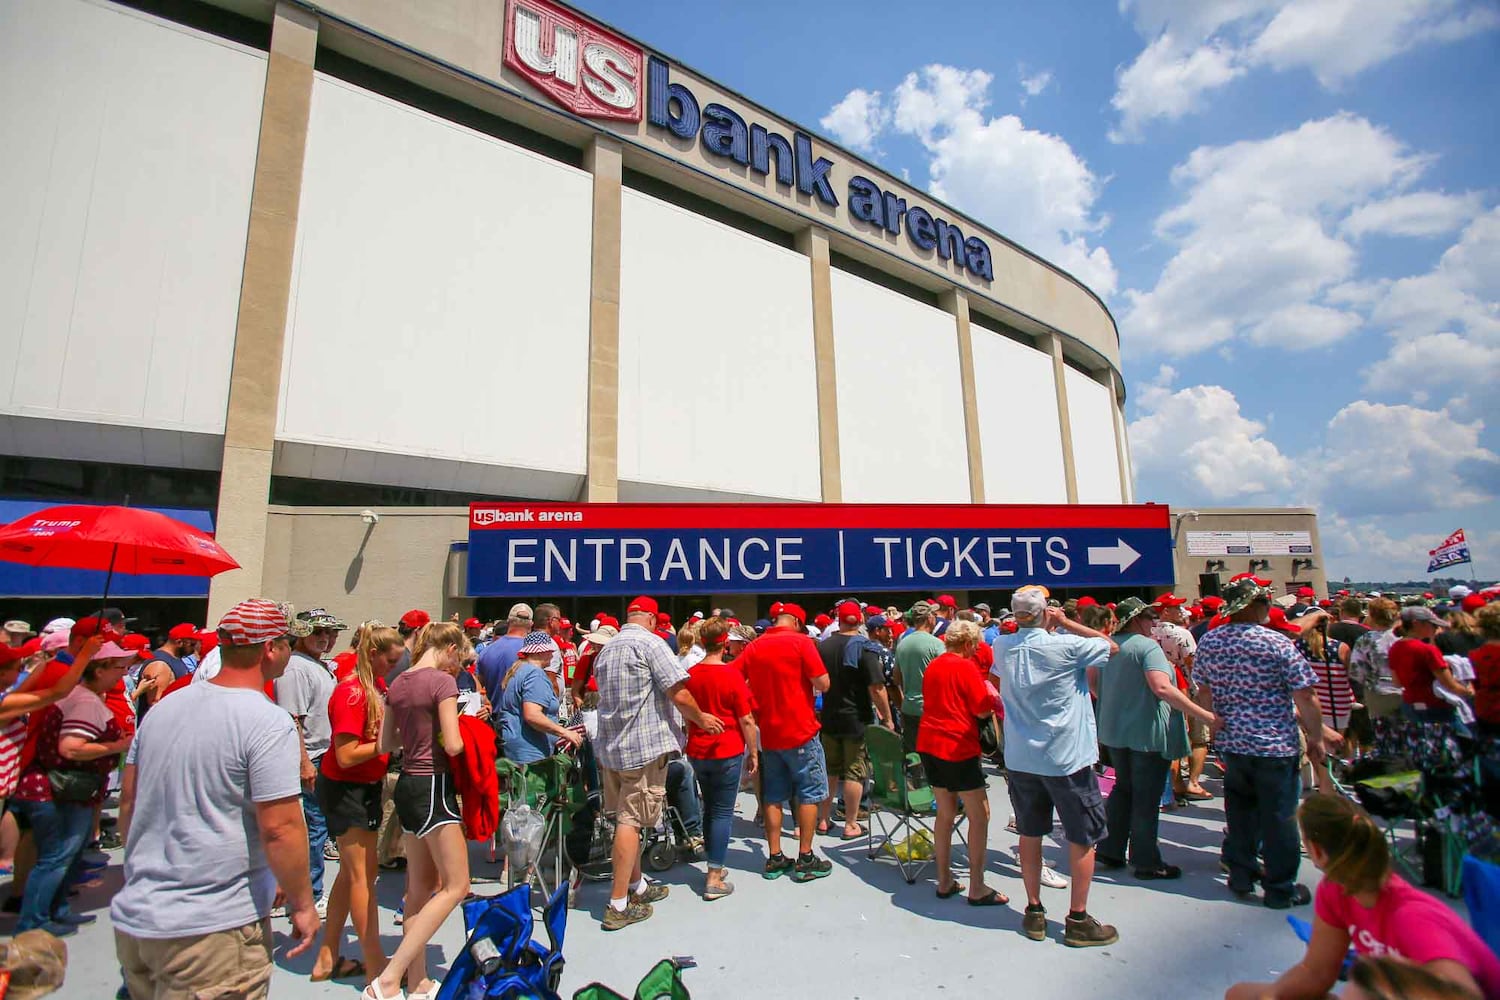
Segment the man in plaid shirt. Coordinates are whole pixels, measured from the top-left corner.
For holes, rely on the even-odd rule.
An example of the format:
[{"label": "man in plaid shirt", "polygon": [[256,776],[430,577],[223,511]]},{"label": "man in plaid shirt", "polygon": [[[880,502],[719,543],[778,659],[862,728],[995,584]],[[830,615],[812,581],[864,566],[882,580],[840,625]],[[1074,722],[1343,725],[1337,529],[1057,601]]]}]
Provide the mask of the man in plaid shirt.
[{"label": "man in plaid shirt", "polygon": [[659,610],[656,600],[639,596],[628,605],[625,626],[599,651],[593,667],[600,698],[595,754],[603,775],[605,812],[615,814],[616,832],[613,847],[613,892],[602,923],[605,930],[615,930],[651,917],[652,903],[668,896],[667,886],[646,881],[641,870],[640,837],[642,828],[654,828],[661,820],[668,763],[683,747],[677,712],[712,735],[724,731],[724,721],[701,712],[686,686],[688,675],[653,630]]}]

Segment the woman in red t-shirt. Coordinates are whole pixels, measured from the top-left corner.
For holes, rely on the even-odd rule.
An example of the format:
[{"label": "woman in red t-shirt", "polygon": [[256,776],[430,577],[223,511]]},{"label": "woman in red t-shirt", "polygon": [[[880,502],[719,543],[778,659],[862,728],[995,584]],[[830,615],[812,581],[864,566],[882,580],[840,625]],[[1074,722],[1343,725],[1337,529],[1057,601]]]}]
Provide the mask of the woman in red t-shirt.
[{"label": "woman in red t-shirt", "polygon": [[1477,729],[1481,735],[1500,736],[1500,601],[1483,606],[1474,615],[1483,644],[1469,653],[1469,660],[1475,676],[1471,683],[1474,690],[1474,708]]},{"label": "woman in red t-shirt", "polygon": [[757,767],[758,732],[753,714],[753,698],[741,672],[724,661],[725,645],[731,627],[725,619],[715,616],[699,625],[697,640],[707,655],[689,670],[688,688],[702,712],[718,717],[724,724],[723,733],[711,734],[689,722],[686,755],[691,760],[703,803],[707,872],[703,899],[713,901],[734,892],[733,885],[726,880],[726,856],[742,765],[753,775]]},{"label": "woman in red t-shirt", "polygon": [[[360,977],[368,984],[381,972],[388,961],[380,942],[375,888],[377,839],[381,818],[381,792],[389,755],[378,753],[378,741],[384,709],[384,677],[400,660],[405,645],[397,629],[367,623],[361,627],[353,672],[336,686],[327,706],[332,734],[331,749],[323,756],[315,784],[315,794],[340,852],[340,870],[330,891],[323,937],[310,977],[314,981]],[[339,954],[345,917],[350,917],[363,955],[363,961],[342,958]]]},{"label": "woman in red t-shirt", "polygon": [[965,891],[965,887],[953,880],[951,869],[952,836],[960,798],[968,821],[968,843],[972,885],[968,891],[968,903],[975,906],[996,906],[1008,903],[1006,895],[984,885],[984,860],[987,855],[988,806],[986,780],[980,768],[979,723],[993,715],[993,703],[972,658],[983,636],[977,623],[961,620],[951,623],[943,636],[946,652],[929,662],[921,682],[924,708],[916,745],[937,801],[935,832],[938,896],[946,899]]}]

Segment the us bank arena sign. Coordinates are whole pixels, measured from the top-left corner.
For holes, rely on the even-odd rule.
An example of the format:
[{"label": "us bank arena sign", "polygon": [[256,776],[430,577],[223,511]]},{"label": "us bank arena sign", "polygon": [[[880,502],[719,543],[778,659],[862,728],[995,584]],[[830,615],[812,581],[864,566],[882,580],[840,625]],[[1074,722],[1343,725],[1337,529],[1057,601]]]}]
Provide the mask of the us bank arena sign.
[{"label": "us bank arena sign", "polygon": [[[510,0],[507,11],[503,62],[563,109],[582,117],[621,123],[640,123],[644,117],[649,128],[697,143],[705,153],[728,169],[737,166],[767,177],[774,175],[777,185],[836,210],[841,203],[832,179],[835,162],[813,154],[812,136],[794,130],[791,138],[745,118],[732,108],[717,102],[702,103],[689,86],[672,80],[670,64],[613,32],[547,0]],[[985,281],[994,281],[991,249],[981,237],[965,235],[958,226],[856,174],[845,185],[848,214],[855,219],[898,237],[902,234],[918,251],[931,252]]]},{"label": "us bank arena sign", "polygon": [[1174,576],[1167,507],[1159,505],[1048,505],[610,504],[482,503],[470,507],[467,593],[471,596],[589,595],[812,592],[953,589],[1007,589],[1038,583],[1054,587],[1139,587],[1171,585]]}]

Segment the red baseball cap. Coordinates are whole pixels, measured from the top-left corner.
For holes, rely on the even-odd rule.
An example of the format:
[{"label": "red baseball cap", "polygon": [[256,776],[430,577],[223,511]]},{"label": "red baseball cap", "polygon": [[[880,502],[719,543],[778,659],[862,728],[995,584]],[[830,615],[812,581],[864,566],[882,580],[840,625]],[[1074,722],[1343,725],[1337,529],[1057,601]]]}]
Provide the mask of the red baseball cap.
[{"label": "red baseball cap", "polygon": [[1176,607],[1181,606],[1187,603],[1187,599],[1179,597],[1172,593],[1168,592],[1158,596],[1153,603],[1157,607]]},{"label": "red baseball cap", "polygon": [[857,602],[851,600],[842,602],[836,609],[840,622],[848,624],[857,623],[862,620],[861,609]]},{"label": "red baseball cap", "polygon": [[101,633],[107,639],[112,639],[120,634],[107,622],[102,622],[97,616],[90,616],[76,620],[70,631],[70,639],[88,638]]},{"label": "red baseball cap", "polygon": [[657,621],[659,625],[671,625],[671,618],[670,614],[663,612],[657,613]]},{"label": "red baseball cap", "polygon": [[481,629],[484,627],[484,623],[476,617],[472,617],[463,622],[463,628],[468,629]]},{"label": "red baseball cap", "polygon": [[1480,594],[1470,594],[1462,599],[1460,606],[1462,611],[1469,613],[1476,611],[1484,607],[1487,602],[1485,597]]},{"label": "red baseball cap", "polygon": [[1334,606],[1334,601],[1330,598],[1324,598],[1318,601],[1318,607],[1327,608]]},{"label": "red baseball cap", "polygon": [[410,629],[416,629],[428,625],[431,621],[431,617],[428,612],[418,609],[413,609],[402,615],[399,620],[400,624]]},{"label": "red baseball cap", "polygon": [[181,640],[196,640],[199,629],[195,625],[188,623],[182,623],[175,626],[170,630],[168,635],[170,640],[176,641]]},{"label": "red baseball cap", "polygon": [[1316,591],[1311,586],[1305,586],[1297,588],[1296,596],[1300,598],[1316,598]]},{"label": "red baseball cap", "polygon": [[1097,600],[1090,596],[1086,595],[1077,600],[1076,607],[1081,608],[1096,606],[1098,604]]},{"label": "red baseball cap", "polygon": [[601,628],[607,625],[619,629],[619,622],[614,616],[602,613],[597,616],[598,626]]},{"label": "red baseball cap", "polygon": [[645,596],[639,596],[630,602],[627,608],[627,614],[638,613],[657,615],[659,611],[658,603],[652,598]]},{"label": "red baseball cap", "polygon": [[956,608],[956,601],[953,596],[944,594],[936,597],[933,602],[942,607]]},{"label": "red baseball cap", "polygon": [[1116,610],[1116,602],[1109,602],[1106,606],[1111,610]]},{"label": "red baseball cap", "polygon": [[1422,597],[1425,599],[1430,600],[1434,598],[1434,593],[1430,591],[1423,593]]},{"label": "red baseball cap", "polygon": [[1211,611],[1216,611],[1224,605],[1225,601],[1220,597],[1213,595],[1202,597],[1201,604]]},{"label": "red baseball cap", "polygon": [[872,602],[865,605],[863,612],[867,617],[885,613],[884,609],[876,603]]},{"label": "red baseball cap", "polygon": [[797,619],[799,623],[805,626],[807,619],[805,610],[798,605],[793,603],[774,602],[768,611],[773,619],[781,615],[790,615]]},{"label": "red baseball cap", "polygon": [[1259,587],[1270,587],[1273,582],[1267,579],[1260,578],[1251,572],[1245,572],[1232,576],[1229,582],[1233,582],[1244,579],[1253,579]]},{"label": "red baseball cap", "polygon": [[1273,605],[1270,609],[1267,623],[1268,627],[1286,634],[1295,636],[1301,634],[1301,629],[1287,620],[1286,611],[1278,605]]},{"label": "red baseball cap", "polygon": [[[144,651],[148,649],[150,644],[148,637],[142,634],[132,633],[124,636],[119,639],[118,644],[124,649],[136,651]],[[176,629],[172,630],[175,634]],[[195,630],[194,637],[197,635]]]},{"label": "red baseball cap", "polygon": [[833,620],[828,614],[819,614],[814,618],[813,623],[818,628],[824,628],[831,624]]}]

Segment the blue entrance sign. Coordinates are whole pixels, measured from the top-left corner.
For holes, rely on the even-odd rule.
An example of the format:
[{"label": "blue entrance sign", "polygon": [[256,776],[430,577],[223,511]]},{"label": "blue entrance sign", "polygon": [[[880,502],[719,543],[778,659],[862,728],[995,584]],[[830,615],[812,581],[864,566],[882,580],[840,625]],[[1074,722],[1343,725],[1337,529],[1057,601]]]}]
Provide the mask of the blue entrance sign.
[{"label": "blue entrance sign", "polygon": [[1174,580],[1168,507],[1156,505],[1019,506],[999,505],[608,504],[593,505],[474,503],[470,510],[468,584],[469,596],[590,595],[811,592],[950,589],[1009,589],[1033,582],[1054,587],[1140,587],[1170,585]]}]

